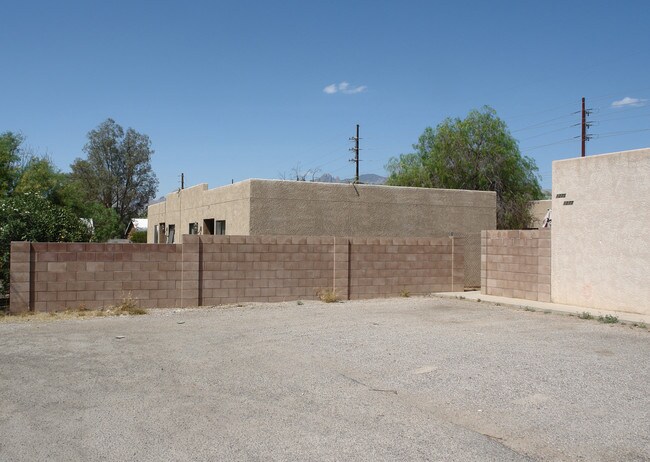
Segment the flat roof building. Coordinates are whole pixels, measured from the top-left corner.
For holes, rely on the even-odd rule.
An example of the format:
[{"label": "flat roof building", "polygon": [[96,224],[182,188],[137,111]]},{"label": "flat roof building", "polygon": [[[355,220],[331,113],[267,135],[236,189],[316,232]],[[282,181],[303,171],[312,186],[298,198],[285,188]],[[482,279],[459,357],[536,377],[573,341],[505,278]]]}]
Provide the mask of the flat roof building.
[{"label": "flat roof building", "polygon": [[496,229],[496,196],[494,192],[369,185],[250,179],[241,182],[212,189],[205,183],[168,194],[165,201],[150,205],[148,211],[148,243],[182,243],[182,234],[277,235],[405,237],[424,237],[447,236],[451,233],[465,238],[466,286],[480,286],[480,230]]}]

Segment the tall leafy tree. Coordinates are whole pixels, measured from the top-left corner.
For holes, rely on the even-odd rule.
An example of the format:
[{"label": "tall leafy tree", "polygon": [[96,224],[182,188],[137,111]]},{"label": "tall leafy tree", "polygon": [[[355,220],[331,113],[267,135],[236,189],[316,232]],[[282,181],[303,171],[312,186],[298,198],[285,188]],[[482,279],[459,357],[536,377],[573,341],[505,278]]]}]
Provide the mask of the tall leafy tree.
[{"label": "tall leafy tree", "polygon": [[87,241],[91,235],[87,226],[67,208],[56,205],[37,193],[17,193],[10,197],[0,200],[0,250],[0,294],[6,294],[9,289],[9,275],[10,245],[11,241],[65,242],[82,241]]},{"label": "tall leafy tree", "polygon": [[515,229],[527,227],[531,219],[529,202],[543,197],[534,160],[521,154],[517,142],[510,133],[504,121],[500,119],[492,108],[486,106],[479,110],[472,110],[465,119],[448,118],[435,128],[427,128],[413,147],[416,152],[391,159],[386,167],[390,174],[387,184],[393,185],[456,189],[495,191],[497,198],[497,227],[501,229]]},{"label": "tall leafy tree", "polygon": [[18,177],[19,170],[18,164],[20,159],[20,147],[24,139],[22,135],[8,131],[0,134],[0,198],[8,196],[12,192]]},{"label": "tall leafy tree", "polygon": [[31,157],[20,171],[14,190],[18,194],[30,192],[37,193],[57,205],[63,205],[63,201],[62,192],[69,180],[68,176],[60,171],[53,163],[49,157]]},{"label": "tall leafy tree", "polygon": [[72,165],[72,176],[82,186],[82,194],[90,201],[95,201],[115,210],[124,228],[130,219],[144,213],[148,202],[155,197],[158,181],[151,167],[151,157],[154,153],[149,136],[139,133],[130,127],[126,130],[110,118],[88,133],[88,141],[84,148],[87,159],[76,159]]}]

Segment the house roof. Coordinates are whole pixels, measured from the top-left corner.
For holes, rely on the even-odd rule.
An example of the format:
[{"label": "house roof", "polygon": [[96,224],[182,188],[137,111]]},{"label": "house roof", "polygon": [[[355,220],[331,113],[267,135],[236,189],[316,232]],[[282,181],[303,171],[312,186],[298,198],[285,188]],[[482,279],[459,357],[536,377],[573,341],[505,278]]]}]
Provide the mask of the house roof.
[{"label": "house roof", "polygon": [[128,224],[125,235],[126,233],[127,235],[132,228],[136,230],[137,231],[146,231],[148,228],[148,219],[142,218],[135,218],[131,220],[132,221]]}]

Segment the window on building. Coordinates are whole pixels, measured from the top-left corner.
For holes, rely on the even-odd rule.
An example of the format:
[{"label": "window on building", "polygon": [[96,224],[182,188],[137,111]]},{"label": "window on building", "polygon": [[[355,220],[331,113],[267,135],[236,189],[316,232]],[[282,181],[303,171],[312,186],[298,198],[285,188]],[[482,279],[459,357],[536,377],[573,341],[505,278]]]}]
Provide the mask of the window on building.
[{"label": "window on building", "polygon": [[189,224],[189,234],[198,234],[198,222],[194,222]]},{"label": "window on building", "polygon": [[165,223],[160,223],[159,226],[159,243],[166,243],[167,241],[166,227]]},{"label": "window on building", "polygon": [[214,227],[215,220],[213,219],[204,219],[203,222],[203,234],[212,235],[213,235],[215,230],[215,225]]},{"label": "window on building", "polygon": [[154,243],[158,243],[159,241],[159,225],[155,225],[154,228],[153,244]]},{"label": "window on building", "polygon": [[215,220],[215,234],[220,235],[225,235],[226,233],[226,221],[224,220]]},{"label": "window on building", "polygon": [[168,228],[168,232],[167,243],[169,244],[173,244],[175,241],[175,226],[174,224],[170,224]]}]

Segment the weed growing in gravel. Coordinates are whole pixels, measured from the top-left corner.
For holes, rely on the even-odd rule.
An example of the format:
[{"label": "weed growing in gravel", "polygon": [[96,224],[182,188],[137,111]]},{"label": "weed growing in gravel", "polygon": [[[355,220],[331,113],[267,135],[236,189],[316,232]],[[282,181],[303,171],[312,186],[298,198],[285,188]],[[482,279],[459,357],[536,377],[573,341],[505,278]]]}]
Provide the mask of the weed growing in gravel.
[{"label": "weed growing in gravel", "polygon": [[619,321],[618,317],[611,315],[607,315],[598,317],[598,321],[603,323],[610,324],[618,323]]},{"label": "weed growing in gravel", "polygon": [[592,314],[588,312],[585,311],[579,314],[578,313],[578,318],[583,319],[590,320],[594,318]]},{"label": "weed growing in gravel", "polygon": [[530,307],[524,307],[525,312],[526,311],[533,312],[537,311],[534,308]]},{"label": "weed growing in gravel", "polygon": [[336,302],[339,300],[338,295],[337,295],[335,290],[327,288],[325,289],[320,289],[317,293],[318,296],[320,300],[326,303],[331,303]]},{"label": "weed growing in gravel", "polygon": [[410,293],[409,290],[406,289],[402,289],[400,292],[400,296],[403,297],[407,298],[410,297]]},{"label": "weed growing in gravel", "polygon": [[114,311],[116,315],[122,314],[137,315],[142,315],[147,314],[146,309],[137,306],[136,300],[134,300],[131,293],[128,293],[123,299],[121,303],[115,306],[112,311]]},{"label": "weed growing in gravel", "polygon": [[301,306],[304,305],[304,304],[305,303],[300,300],[298,300],[297,303],[297,305]]}]

